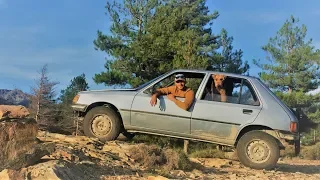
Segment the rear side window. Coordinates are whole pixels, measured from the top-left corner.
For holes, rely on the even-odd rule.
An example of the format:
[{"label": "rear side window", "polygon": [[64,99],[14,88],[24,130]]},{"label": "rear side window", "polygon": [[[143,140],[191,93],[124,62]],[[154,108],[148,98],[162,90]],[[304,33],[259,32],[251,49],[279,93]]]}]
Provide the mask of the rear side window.
[{"label": "rear side window", "polygon": [[249,105],[259,106],[260,104],[259,100],[258,99],[254,90],[251,85],[247,80],[243,79],[242,82],[243,82],[241,88],[240,102],[238,103],[242,104]]},{"label": "rear side window", "polygon": [[216,74],[212,74],[210,77],[202,94],[201,100],[211,101],[215,101],[229,103],[249,105],[255,106],[259,106],[260,104],[255,92],[250,83],[246,79],[238,78]]}]

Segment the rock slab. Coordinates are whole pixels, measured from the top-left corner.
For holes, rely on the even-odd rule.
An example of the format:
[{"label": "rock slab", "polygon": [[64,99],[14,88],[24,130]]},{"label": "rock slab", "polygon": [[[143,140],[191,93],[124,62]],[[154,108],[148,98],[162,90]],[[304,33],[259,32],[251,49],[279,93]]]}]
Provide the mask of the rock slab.
[{"label": "rock slab", "polygon": [[36,121],[33,119],[29,119],[24,118],[20,119],[13,119],[5,121],[0,121],[0,172],[4,169],[19,169],[33,163],[38,160],[43,156],[49,153],[43,147],[39,142],[37,138],[38,129]]},{"label": "rock slab", "polygon": [[25,118],[30,115],[29,111],[23,106],[19,105],[0,105],[0,120],[4,119],[21,118]]}]

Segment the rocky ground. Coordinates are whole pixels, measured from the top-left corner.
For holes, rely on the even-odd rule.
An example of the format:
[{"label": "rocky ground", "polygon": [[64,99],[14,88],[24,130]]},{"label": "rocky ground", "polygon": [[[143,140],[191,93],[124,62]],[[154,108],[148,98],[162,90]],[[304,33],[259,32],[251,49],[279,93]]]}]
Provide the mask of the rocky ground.
[{"label": "rocky ground", "polygon": [[69,136],[39,131],[38,138],[49,146],[55,145],[55,150],[49,155],[44,156],[40,161],[27,167],[21,169],[15,170],[6,169],[0,172],[0,179],[54,179],[99,179],[103,180],[112,179],[168,179],[162,176],[165,176],[171,179],[294,179],[320,179],[320,161],[316,161],[296,159],[286,159],[280,160],[276,168],[272,171],[258,170],[254,170],[243,166],[237,161],[225,159],[209,158],[192,158],[190,159],[193,164],[193,170],[188,171],[176,170],[172,170],[164,174],[155,170],[151,172],[133,159],[131,151],[132,147],[139,145],[135,144],[131,144],[120,140],[110,142],[103,144],[95,139],[79,136]]}]

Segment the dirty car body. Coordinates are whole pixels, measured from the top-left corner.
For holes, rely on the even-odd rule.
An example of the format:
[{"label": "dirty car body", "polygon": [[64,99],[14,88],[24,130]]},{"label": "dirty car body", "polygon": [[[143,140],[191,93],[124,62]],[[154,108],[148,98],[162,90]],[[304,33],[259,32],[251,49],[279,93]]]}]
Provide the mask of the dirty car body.
[{"label": "dirty car body", "polygon": [[[135,89],[117,89],[107,90],[85,91],[79,93],[76,97],[72,106],[74,110],[81,117],[85,117],[93,109],[100,106],[112,109],[117,115],[121,124],[121,132],[135,132],[165,136],[214,143],[226,146],[236,147],[241,137],[247,133],[253,131],[260,131],[272,136],[280,147],[278,148],[283,148],[283,142],[294,142],[299,141],[298,120],[293,111],[274,95],[272,92],[262,81],[255,77],[246,76],[235,74],[216,72],[212,71],[188,70],[181,69],[166,73]],[[195,99],[191,108],[187,111],[180,108],[165,96],[159,96],[156,106],[152,107],[149,102],[153,91],[158,88],[172,85],[173,81],[172,77],[179,72],[187,75],[187,86],[190,85],[195,93]],[[227,102],[222,102],[218,100],[213,100],[210,94],[205,96],[212,74],[222,74],[228,77],[232,85],[233,91]],[[252,144],[247,144],[248,149],[246,153],[250,156],[250,152],[258,148],[259,150],[259,145],[255,145],[252,140]],[[253,157],[253,160],[261,158],[265,159],[270,156],[270,152],[266,152],[259,157]],[[183,101],[183,98],[176,98]]]}]

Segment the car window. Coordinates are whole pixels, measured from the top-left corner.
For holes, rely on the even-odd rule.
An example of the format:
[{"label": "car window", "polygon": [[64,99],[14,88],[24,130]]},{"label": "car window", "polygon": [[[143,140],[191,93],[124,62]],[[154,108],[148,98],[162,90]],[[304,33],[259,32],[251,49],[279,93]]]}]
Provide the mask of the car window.
[{"label": "car window", "polygon": [[174,84],[175,75],[178,74],[184,74],[186,78],[186,83],[185,85],[190,88],[196,93],[201,83],[205,76],[205,74],[203,73],[199,73],[181,72],[177,72],[163,79],[157,83],[153,86],[145,90],[144,93],[150,94],[152,91],[152,93],[157,89],[167,87],[175,85]]},{"label": "car window", "polygon": [[[232,77],[228,76],[218,76],[211,75],[208,81],[207,82],[204,90],[201,97],[201,100],[214,101],[229,103],[230,103],[259,106],[260,104],[258,99],[252,87],[249,82],[245,79]],[[224,93],[226,97],[223,101],[223,97]]]},{"label": "car window", "polygon": [[252,87],[248,81],[247,80],[243,80],[241,94],[240,100],[240,104],[250,105],[254,105],[259,106],[260,104],[256,95]]}]

